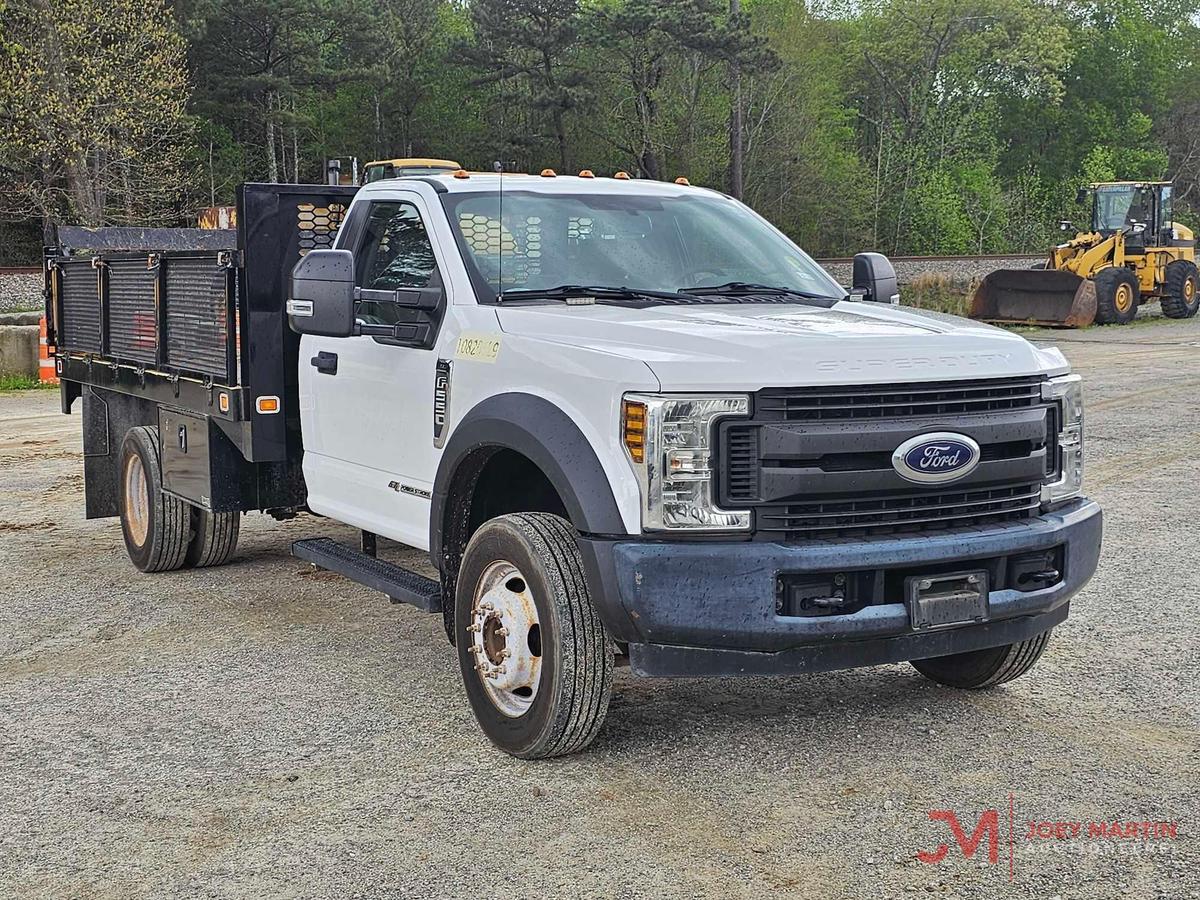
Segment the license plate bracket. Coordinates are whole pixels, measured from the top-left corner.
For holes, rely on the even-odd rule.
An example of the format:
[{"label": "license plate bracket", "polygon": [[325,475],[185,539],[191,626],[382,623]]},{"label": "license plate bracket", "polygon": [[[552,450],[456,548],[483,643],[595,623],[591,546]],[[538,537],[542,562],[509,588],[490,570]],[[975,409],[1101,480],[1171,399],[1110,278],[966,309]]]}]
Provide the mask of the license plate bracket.
[{"label": "license plate bracket", "polygon": [[950,573],[905,578],[905,594],[913,630],[926,630],[985,622],[990,616],[988,574],[985,569]]}]

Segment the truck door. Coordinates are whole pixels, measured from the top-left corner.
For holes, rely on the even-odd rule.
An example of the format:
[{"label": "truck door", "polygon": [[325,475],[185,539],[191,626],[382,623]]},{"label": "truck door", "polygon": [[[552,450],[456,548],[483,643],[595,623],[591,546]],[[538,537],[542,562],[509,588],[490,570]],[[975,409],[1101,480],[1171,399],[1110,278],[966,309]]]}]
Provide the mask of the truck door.
[{"label": "truck door", "polygon": [[[312,510],[423,549],[428,543],[429,495],[436,469],[432,424],[436,350],[418,348],[414,343],[374,337],[327,338],[305,335],[300,348],[301,413],[305,447],[304,472]],[[438,259],[426,228],[429,213],[420,195],[408,194],[402,199],[372,200],[358,224],[351,220],[341,246],[356,253],[356,285],[372,292],[442,285]],[[387,301],[370,300],[358,303],[355,316],[362,322],[394,324],[414,322],[425,314]]]}]

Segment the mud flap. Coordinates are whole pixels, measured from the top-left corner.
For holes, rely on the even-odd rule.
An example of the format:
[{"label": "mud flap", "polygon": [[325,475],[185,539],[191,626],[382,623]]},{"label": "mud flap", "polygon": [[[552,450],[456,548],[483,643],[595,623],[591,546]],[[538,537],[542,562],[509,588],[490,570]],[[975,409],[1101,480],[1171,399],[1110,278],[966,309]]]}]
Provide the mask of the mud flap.
[{"label": "mud flap", "polygon": [[1082,328],[1094,323],[1097,311],[1097,297],[1094,283],[1070,272],[1032,269],[1011,269],[992,272],[981,281],[972,298],[969,314],[971,318],[992,322],[1037,324],[1055,327]]}]

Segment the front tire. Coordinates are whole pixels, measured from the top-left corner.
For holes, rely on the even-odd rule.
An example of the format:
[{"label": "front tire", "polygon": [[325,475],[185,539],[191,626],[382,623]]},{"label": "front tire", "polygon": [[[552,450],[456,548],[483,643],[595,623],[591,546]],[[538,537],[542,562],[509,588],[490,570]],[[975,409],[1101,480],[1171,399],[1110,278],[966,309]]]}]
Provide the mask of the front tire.
[{"label": "front tire", "polygon": [[1000,685],[1023,675],[1038,661],[1045,649],[1051,632],[1049,630],[1027,640],[997,647],[939,657],[910,661],[914,668],[924,676],[943,685],[963,689],[981,689]]},{"label": "front tire", "polygon": [[1135,318],[1140,300],[1140,288],[1137,278],[1132,271],[1124,267],[1112,266],[1097,273],[1094,278],[1097,297],[1097,310],[1096,321],[1101,324],[1127,324]]},{"label": "front tire", "polygon": [[191,533],[188,504],[162,492],[159,433],[156,426],[139,426],[130,429],[122,443],[117,486],[119,512],[125,544],[131,561],[142,572],[170,571],[181,568],[185,563]]},{"label": "front tire", "polygon": [[584,749],[596,736],[606,715],[612,683],[613,651],[601,621],[591,601],[574,530],[560,517],[544,513],[517,513],[489,520],[474,533],[463,556],[455,598],[455,642],[467,697],[481,729],[496,746],[514,756],[528,759],[561,756]]},{"label": "front tire", "polygon": [[1176,260],[1167,265],[1165,273],[1165,293],[1161,300],[1161,310],[1167,317],[1179,319],[1190,318],[1196,315],[1200,307],[1200,274],[1195,263],[1187,260]]}]

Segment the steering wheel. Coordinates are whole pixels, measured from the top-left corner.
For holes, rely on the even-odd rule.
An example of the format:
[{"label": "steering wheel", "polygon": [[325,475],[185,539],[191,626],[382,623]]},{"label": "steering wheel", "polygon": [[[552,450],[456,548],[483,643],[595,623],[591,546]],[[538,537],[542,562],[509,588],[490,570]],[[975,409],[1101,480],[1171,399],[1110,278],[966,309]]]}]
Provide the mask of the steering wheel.
[{"label": "steering wheel", "polygon": [[686,290],[690,287],[719,284],[731,280],[725,270],[719,269],[711,270],[699,270],[691,273],[686,280],[690,283],[682,289]]}]

